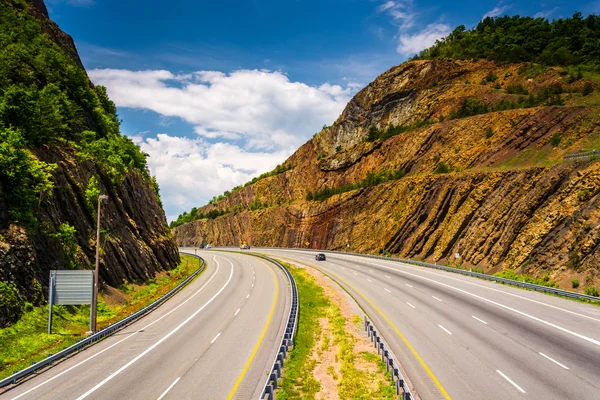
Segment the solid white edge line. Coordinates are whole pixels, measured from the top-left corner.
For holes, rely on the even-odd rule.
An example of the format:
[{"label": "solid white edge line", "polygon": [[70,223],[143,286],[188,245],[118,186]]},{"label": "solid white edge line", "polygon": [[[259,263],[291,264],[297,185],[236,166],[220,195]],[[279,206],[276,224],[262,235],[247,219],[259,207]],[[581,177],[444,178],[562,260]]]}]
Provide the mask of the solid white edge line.
[{"label": "solid white edge line", "polygon": [[[407,268],[432,275],[449,279],[475,286],[521,299],[541,305],[552,308],[584,318],[600,322],[600,319],[566,309],[550,304],[513,293],[512,293],[492,287],[489,285],[485,285],[456,277],[450,275],[454,275],[454,273],[450,272],[429,270],[404,263],[400,263],[402,267]],[[378,266],[398,271],[398,269],[391,268],[386,266],[378,265]],[[471,278],[465,276],[461,278]],[[496,282],[488,282],[492,284]]]},{"label": "solid white edge line", "polygon": [[87,358],[67,369],[32,388],[11,399],[12,400],[16,400],[29,393],[67,373],[90,360],[98,356],[139,333],[163,319],[181,307],[193,298],[209,284],[216,275],[220,268],[220,267],[214,255],[213,258],[217,264],[217,268],[215,272],[203,286],[191,295],[184,301],[174,308],[149,324],[141,328],[135,332],[110,346]]},{"label": "solid white edge line", "polygon": [[409,284],[404,284],[407,286],[412,288],[414,287]]},{"label": "solid white edge line", "polygon": [[234,316],[236,316],[239,312],[241,309],[242,308],[237,308],[239,309],[235,312]]},{"label": "solid white edge line", "polygon": [[441,302],[443,301],[435,296],[432,296],[432,298],[436,299],[436,300]]},{"label": "solid white edge line", "polygon": [[503,373],[499,370],[496,370],[499,374],[516,388],[521,392],[524,394],[526,393],[525,390],[524,390],[519,386]]},{"label": "solid white edge line", "polygon": [[452,335],[452,334],[449,330],[445,328],[441,325],[438,324],[439,327],[443,330],[450,335]]},{"label": "solid white edge line", "polygon": [[228,260],[231,265],[231,272],[228,280],[222,288],[201,307],[166,335],[133,359],[92,388],[76,399],[81,400],[87,397],[99,388],[111,380],[130,366],[155,348],[175,333],[190,321],[206,307],[227,287],[231,280],[233,275],[233,264]]},{"label": "solid white edge line", "polygon": [[488,325],[487,322],[486,322],[481,319],[474,316],[471,317],[478,321],[486,325]]},{"label": "solid white edge line", "polygon": [[157,400],[161,400],[177,383],[181,378],[179,376],[161,395]]},{"label": "solid white edge line", "polygon": [[482,300],[518,314],[556,329],[594,344],[600,347],[600,340],[597,340],[567,329],[553,323],[526,313],[501,303],[495,301],[448,284],[444,283],[412,273],[403,270],[382,265],[380,267],[393,270],[399,273],[413,276],[420,279],[426,280],[439,285],[447,287],[451,289]]},{"label": "solid white edge line", "polygon": [[210,343],[211,344],[213,344],[218,338],[221,334],[221,332],[219,332],[213,339]]},{"label": "solid white edge line", "polygon": [[390,289],[384,288],[384,290],[390,293],[392,292],[389,290]]},{"label": "solid white edge line", "polygon": [[539,354],[549,360],[558,365],[567,370],[569,370],[569,368],[561,363],[544,354],[544,353],[539,352]]},{"label": "solid white edge line", "polygon": [[405,303],[407,304],[414,309],[417,308],[415,306],[408,302]]}]

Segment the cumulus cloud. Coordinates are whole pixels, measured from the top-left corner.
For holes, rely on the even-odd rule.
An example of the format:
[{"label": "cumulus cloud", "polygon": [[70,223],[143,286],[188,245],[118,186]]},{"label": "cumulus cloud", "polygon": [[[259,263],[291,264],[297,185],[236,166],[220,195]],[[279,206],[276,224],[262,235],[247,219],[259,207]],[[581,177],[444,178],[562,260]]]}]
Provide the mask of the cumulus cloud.
[{"label": "cumulus cloud", "polygon": [[501,15],[507,11],[512,6],[506,5],[502,5],[502,2],[499,2],[494,8],[483,15],[482,19],[489,17],[493,18]]},{"label": "cumulus cloud", "polygon": [[413,34],[401,34],[399,40],[399,45],[397,49],[398,52],[405,55],[410,55],[415,54],[426,48],[432,46],[439,39],[446,36],[451,32],[451,28],[449,25],[441,23],[434,23],[426,26],[425,28],[418,32]]},{"label": "cumulus cloud", "polygon": [[325,123],[332,123],[341,112],[350,98],[352,89],[326,83],[318,87],[290,81],[286,75],[278,71],[256,70],[239,70],[227,74],[216,71],[199,71],[192,74],[179,75],[163,70],[135,71],[111,69],[96,69],[89,73],[95,83],[106,86],[111,97],[119,107],[151,110],[165,117],[178,117],[194,125],[197,133],[208,138],[245,139],[246,147],[272,150],[284,147],[296,147],[300,145]]},{"label": "cumulus cloud", "polygon": [[[240,70],[227,73],[216,71],[199,71],[179,75],[165,70],[136,71],[112,69],[97,69],[89,72],[92,82],[106,86],[110,96],[119,108],[149,110],[159,114],[165,132],[153,137],[132,134],[132,138],[149,156],[148,163],[151,173],[156,176],[161,188],[163,202],[169,221],[182,212],[207,203],[210,198],[243,183],[281,163],[325,124],[331,124],[339,115],[357,88],[351,81],[344,87],[326,82],[318,87],[291,81],[283,72],[263,70]],[[188,138],[168,134],[170,122],[178,118],[190,123],[196,136]]]},{"label": "cumulus cloud", "polygon": [[413,26],[416,14],[414,9],[412,0],[399,0],[391,1],[391,0],[377,6],[377,12],[384,12],[391,16],[396,24],[398,24],[401,31],[405,31]]},{"label": "cumulus cloud", "polygon": [[169,221],[176,219],[177,215],[194,207],[206,204],[210,198],[234,187],[250,180],[253,176],[270,170],[291,154],[291,150],[282,150],[274,152],[249,152],[235,145],[227,143],[210,143],[201,138],[189,138],[159,134],[154,138],[143,138],[139,136],[131,136],[133,140],[149,155],[148,164],[151,173],[156,177],[161,189],[161,195]]}]

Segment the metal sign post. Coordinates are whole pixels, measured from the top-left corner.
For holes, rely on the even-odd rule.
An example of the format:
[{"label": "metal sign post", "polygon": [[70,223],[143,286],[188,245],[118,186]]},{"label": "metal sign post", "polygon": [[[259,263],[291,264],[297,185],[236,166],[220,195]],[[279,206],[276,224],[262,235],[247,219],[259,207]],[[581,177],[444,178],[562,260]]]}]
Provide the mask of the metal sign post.
[{"label": "metal sign post", "polygon": [[52,325],[52,315],[53,305],[77,305],[92,304],[94,281],[93,271],[89,270],[50,270],[49,301],[48,332],[51,335]]}]

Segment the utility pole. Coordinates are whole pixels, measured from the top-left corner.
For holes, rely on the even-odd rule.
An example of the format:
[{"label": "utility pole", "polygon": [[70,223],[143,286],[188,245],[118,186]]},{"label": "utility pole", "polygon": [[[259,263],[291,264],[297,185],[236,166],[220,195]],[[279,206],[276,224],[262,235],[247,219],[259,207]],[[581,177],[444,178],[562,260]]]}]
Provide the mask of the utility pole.
[{"label": "utility pole", "polygon": [[90,322],[92,333],[95,333],[97,329],[96,318],[97,320],[97,305],[98,291],[99,269],[99,258],[100,236],[101,205],[101,201],[108,199],[108,195],[99,195],[98,199],[97,220],[96,250],[95,265],[94,282],[94,286],[92,306],[92,317]]}]

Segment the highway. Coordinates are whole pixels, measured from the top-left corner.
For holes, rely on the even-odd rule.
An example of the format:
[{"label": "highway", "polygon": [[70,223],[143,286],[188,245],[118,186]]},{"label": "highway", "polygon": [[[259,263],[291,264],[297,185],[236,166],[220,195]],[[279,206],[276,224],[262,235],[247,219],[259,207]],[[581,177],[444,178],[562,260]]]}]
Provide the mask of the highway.
[{"label": "highway", "polygon": [[114,335],[40,373],[1,395],[0,399],[55,399],[59,400],[108,399],[254,399],[258,398],[279,347],[290,310],[289,282],[283,272],[274,265],[254,257],[220,252],[202,251],[198,253],[207,261],[206,270],[195,280],[160,307]]},{"label": "highway", "polygon": [[390,261],[327,253],[327,261],[315,261],[315,251],[251,249],[278,259],[320,269],[344,287],[358,302],[372,320],[419,395],[423,399],[600,399],[600,307],[589,305],[447,272]]}]

